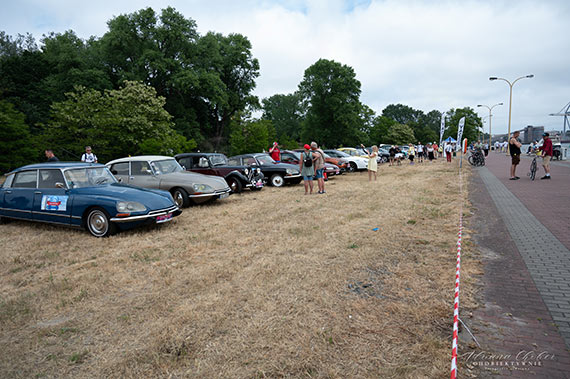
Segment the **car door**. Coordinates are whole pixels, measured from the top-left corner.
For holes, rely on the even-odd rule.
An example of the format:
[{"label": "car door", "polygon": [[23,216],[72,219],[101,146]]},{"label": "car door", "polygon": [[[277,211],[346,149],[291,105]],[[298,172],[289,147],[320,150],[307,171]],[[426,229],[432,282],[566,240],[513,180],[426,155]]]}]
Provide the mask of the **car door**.
[{"label": "car door", "polygon": [[119,180],[123,183],[128,183],[129,181],[129,162],[120,162],[114,164],[110,166],[111,173]]},{"label": "car door", "polygon": [[52,223],[69,224],[71,219],[71,210],[72,202],[67,190],[63,176],[59,169],[40,169],[38,176],[38,185],[34,193],[32,219]]},{"label": "car door", "polygon": [[207,175],[217,175],[217,172],[212,168],[210,163],[207,157],[205,156],[192,156],[192,171]]},{"label": "car door", "polygon": [[37,179],[37,170],[28,170],[15,173],[11,186],[4,191],[4,214],[9,217],[24,219],[32,219],[32,211],[34,196],[34,192],[36,191]]},{"label": "car door", "polygon": [[131,161],[130,171],[130,175],[128,179],[128,183],[135,186],[146,188],[154,188],[158,189],[160,185],[160,180],[153,172],[150,165],[147,161]]}]

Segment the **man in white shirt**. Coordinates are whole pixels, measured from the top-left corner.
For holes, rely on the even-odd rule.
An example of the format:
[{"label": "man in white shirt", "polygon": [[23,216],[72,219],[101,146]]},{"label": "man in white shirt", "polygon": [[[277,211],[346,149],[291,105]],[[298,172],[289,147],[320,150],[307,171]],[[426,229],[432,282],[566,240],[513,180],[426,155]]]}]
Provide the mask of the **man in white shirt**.
[{"label": "man in white shirt", "polygon": [[86,146],[85,151],[86,152],[82,155],[81,160],[82,162],[91,163],[97,163],[97,157],[92,152],[92,150],[90,146]]}]

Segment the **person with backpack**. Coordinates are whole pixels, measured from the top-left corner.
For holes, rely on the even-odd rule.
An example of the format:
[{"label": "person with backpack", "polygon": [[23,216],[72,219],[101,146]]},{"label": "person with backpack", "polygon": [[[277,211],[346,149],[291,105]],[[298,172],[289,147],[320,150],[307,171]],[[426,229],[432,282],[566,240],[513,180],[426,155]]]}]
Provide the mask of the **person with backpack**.
[{"label": "person with backpack", "polygon": [[[305,195],[313,193],[313,177],[315,174],[314,169],[313,158],[313,154],[311,151],[311,147],[307,144],[304,145],[304,150],[301,154],[301,158],[299,164],[300,171],[303,178],[305,191]],[[310,187],[310,192],[308,191]]]}]

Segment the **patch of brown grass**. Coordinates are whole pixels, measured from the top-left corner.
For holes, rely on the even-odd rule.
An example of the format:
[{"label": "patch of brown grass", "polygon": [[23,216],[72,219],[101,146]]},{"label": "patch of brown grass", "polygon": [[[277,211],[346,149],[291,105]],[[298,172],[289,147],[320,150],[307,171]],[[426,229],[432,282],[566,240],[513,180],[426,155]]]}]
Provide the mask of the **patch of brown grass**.
[{"label": "patch of brown grass", "polygon": [[[175,376],[208,377],[357,377],[429,378],[449,375],[458,201],[457,167],[439,162],[422,166],[380,167],[378,181],[370,184],[366,173],[346,174],[327,183],[327,195],[304,196],[302,185],[282,188],[265,188],[260,192],[247,192],[210,205],[189,208],[170,225],[118,234],[108,239],[95,239],[83,231],[15,221],[0,227],[0,330],[0,377],[58,376],[137,377]],[[469,249],[467,236],[462,264],[461,308],[475,307],[473,284],[481,266]]]}]

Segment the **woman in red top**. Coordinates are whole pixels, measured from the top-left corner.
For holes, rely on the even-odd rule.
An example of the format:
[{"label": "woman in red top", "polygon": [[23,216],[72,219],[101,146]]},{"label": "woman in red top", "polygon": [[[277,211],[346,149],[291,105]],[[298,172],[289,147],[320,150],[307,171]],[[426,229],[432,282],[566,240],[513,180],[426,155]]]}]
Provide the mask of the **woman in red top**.
[{"label": "woman in red top", "polygon": [[281,158],[280,153],[280,151],[278,147],[278,143],[276,142],[274,142],[272,147],[270,148],[269,152],[272,159],[277,162],[280,162]]}]

